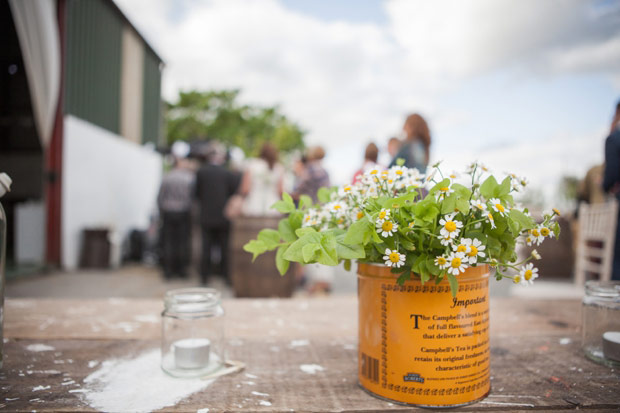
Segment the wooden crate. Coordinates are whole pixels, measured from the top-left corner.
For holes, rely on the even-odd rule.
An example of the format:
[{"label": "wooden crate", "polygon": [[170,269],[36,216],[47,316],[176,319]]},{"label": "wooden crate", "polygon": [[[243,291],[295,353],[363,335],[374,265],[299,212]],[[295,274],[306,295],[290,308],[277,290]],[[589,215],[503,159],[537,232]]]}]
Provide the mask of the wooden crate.
[{"label": "wooden crate", "polygon": [[265,228],[276,229],[280,218],[266,217],[241,217],[232,222],[230,249],[230,274],[234,292],[236,297],[291,297],[295,287],[295,281],[293,265],[284,276],[280,276],[275,264],[275,251],[263,254],[252,263],[252,254],[243,250],[243,246],[249,241],[256,238],[259,231]]}]

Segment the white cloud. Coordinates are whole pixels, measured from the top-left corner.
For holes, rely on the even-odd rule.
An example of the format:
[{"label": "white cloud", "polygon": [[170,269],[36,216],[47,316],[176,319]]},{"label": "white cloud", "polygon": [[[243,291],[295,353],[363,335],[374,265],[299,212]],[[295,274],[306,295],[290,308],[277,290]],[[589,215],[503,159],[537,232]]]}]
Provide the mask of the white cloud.
[{"label": "white cloud", "polygon": [[[419,110],[429,118],[434,131],[459,130],[455,125],[467,125],[481,117],[471,116],[472,107],[447,110],[441,104],[442,98],[458,91],[463,81],[499,70],[517,70],[523,83],[533,74],[597,73],[608,77],[620,85],[620,7],[613,3],[549,0],[436,0],[431,2],[419,0],[392,0],[385,3],[388,19],[386,25],[323,21],[286,8],[276,0],[211,0],[202,2],[162,0],[115,0],[166,61],[163,89],[165,98],[173,99],[181,89],[241,88],[244,102],[280,106],[284,112],[308,130],[307,143],[322,143],[328,150],[328,161],[338,183],[346,180],[359,165],[365,144],[373,138],[381,147],[390,136],[400,131],[405,114]],[[467,154],[476,158],[493,159],[501,164],[538,168],[539,176],[562,173],[562,163],[551,156],[533,166],[527,154],[541,146],[549,153],[593,150],[576,138],[567,143],[541,136],[536,146],[516,142],[513,148]],[[463,154],[458,136],[440,137],[455,150],[441,155],[457,159]],[[491,119],[483,129],[490,135],[507,131]],[[583,156],[573,161],[583,170],[587,164]]]}]

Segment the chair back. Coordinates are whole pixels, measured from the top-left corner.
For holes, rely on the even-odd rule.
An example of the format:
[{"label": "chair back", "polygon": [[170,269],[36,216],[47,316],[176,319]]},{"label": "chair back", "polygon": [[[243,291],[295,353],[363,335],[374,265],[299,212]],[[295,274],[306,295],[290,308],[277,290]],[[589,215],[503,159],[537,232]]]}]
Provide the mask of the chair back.
[{"label": "chair back", "polygon": [[594,204],[581,203],[579,209],[579,221],[576,253],[575,282],[578,286],[584,284],[588,273],[598,274],[600,281],[609,281],[611,277],[618,212],[618,202],[615,198],[606,202]]}]

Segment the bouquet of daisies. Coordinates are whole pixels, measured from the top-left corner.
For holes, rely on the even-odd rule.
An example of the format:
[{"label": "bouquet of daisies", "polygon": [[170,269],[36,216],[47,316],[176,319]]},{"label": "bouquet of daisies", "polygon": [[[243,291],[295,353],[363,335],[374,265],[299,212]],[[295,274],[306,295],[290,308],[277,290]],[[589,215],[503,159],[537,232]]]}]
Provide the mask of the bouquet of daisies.
[{"label": "bouquet of daisies", "polygon": [[529,285],[538,277],[538,271],[530,261],[541,257],[535,250],[519,263],[516,251],[518,244],[539,245],[546,239],[559,236],[559,226],[555,218],[559,213],[556,209],[544,214],[542,223],[536,223],[526,208],[521,207],[515,203],[513,196],[527,185],[526,179],[509,173],[500,183],[481,163],[472,163],[463,174],[453,173],[445,176],[437,163],[426,176],[417,170],[397,165],[387,170],[374,169],[365,172],[357,183],[336,188],[321,188],[318,194],[319,204],[313,205],[310,197],[302,196],[297,206],[287,193],[273,207],[286,216],[279,223],[278,230],[266,229],[261,231],[256,238],[243,247],[255,256],[276,249],[276,263],[281,275],[286,272],[291,261],[303,264],[316,263],[335,266],[342,262],[348,270],[352,260],[388,266],[398,277],[398,282],[403,283],[412,277],[419,277],[422,283],[432,280],[438,283],[445,278],[450,282],[453,293],[457,292],[458,278],[468,267],[487,264],[496,269],[496,279],[509,278],[518,284]]}]

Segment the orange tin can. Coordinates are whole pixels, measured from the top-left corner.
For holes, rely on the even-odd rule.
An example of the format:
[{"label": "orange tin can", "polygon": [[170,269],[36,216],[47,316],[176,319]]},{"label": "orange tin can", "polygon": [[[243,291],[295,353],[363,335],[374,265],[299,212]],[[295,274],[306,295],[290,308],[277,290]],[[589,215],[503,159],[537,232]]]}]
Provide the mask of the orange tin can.
[{"label": "orange tin can", "polygon": [[471,267],[457,277],[459,284],[457,295],[453,298],[447,279],[437,284],[431,280],[423,285],[419,280],[409,280],[401,286],[396,283],[397,275],[391,273],[388,267],[370,264],[360,264],[358,268],[359,334],[358,373],[360,385],[371,394],[390,401],[426,407],[455,407],[476,402],[487,396],[490,390],[489,297],[488,291],[489,269],[487,265]]}]

